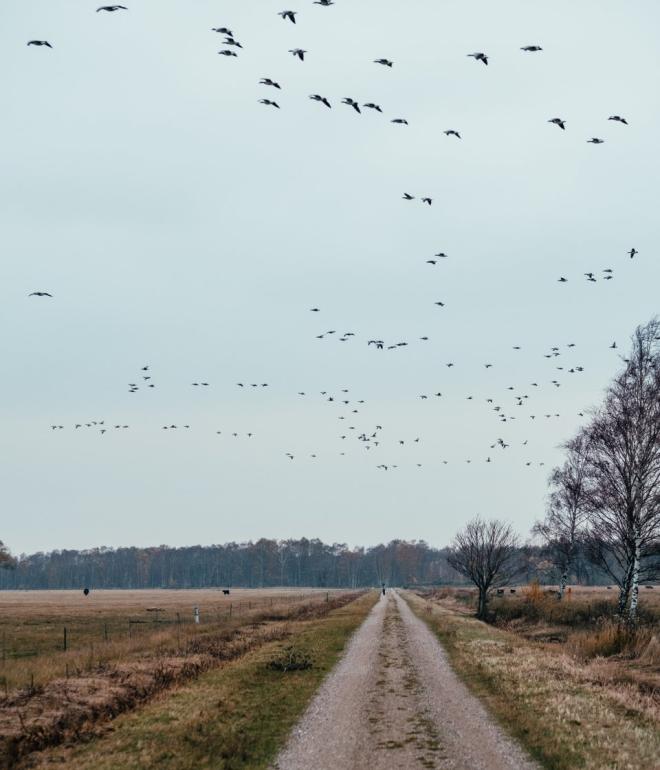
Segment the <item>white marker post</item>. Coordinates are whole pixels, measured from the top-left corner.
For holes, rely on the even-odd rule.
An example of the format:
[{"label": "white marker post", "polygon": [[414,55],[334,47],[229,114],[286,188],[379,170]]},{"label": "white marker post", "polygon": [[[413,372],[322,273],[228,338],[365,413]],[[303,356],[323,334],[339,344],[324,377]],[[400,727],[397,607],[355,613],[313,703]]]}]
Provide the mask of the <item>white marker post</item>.
[{"label": "white marker post", "polygon": [[194,609],[194,620],[195,624],[199,624],[200,622],[200,614],[199,607],[195,606]]}]

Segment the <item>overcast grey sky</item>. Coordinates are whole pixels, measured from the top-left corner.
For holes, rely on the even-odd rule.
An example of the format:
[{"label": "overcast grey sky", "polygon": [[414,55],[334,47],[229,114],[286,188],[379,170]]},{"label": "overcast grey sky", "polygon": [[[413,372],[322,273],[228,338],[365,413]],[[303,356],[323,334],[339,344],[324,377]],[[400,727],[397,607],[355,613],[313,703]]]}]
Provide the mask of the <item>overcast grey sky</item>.
[{"label": "overcast grey sky", "polygon": [[[0,458],[3,521],[0,536],[15,552],[103,545],[192,544],[265,537],[310,537],[369,544],[400,536],[443,544],[475,513],[511,519],[523,535],[543,511],[548,471],[562,456],[556,447],[580,425],[579,411],[597,402],[619,363],[611,341],[624,348],[633,329],[658,311],[658,237],[660,5],[652,0],[410,0],[339,0],[327,9],[306,0],[126,0],[128,12],[96,13],[97,3],[66,0],[4,0],[0,9],[0,70],[3,74],[0,167],[2,378]],[[225,24],[242,44],[238,58],[218,56],[223,39],[210,29]],[[349,96],[384,108],[358,115],[340,100]],[[367,450],[356,436],[378,426],[378,445]],[[373,338],[410,345],[380,352],[366,342]],[[276,15],[287,7],[299,12],[296,26]],[[281,92],[257,84],[266,75],[282,83]],[[487,67],[465,55],[476,50],[490,55]],[[332,110],[307,99],[313,92],[329,98]],[[25,46],[30,39],[49,39],[54,49]],[[104,420],[109,432],[73,425]],[[305,63],[287,53],[293,47],[308,49]],[[395,60],[392,70],[372,63],[379,56]],[[278,100],[280,111],[257,103],[264,97]],[[140,384],[144,364],[156,388]],[[26,296],[36,289],[53,293],[53,299]],[[269,383],[269,388],[238,388],[236,383]],[[543,46],[540,54],[519,51],[529,43]],[[613,113],[628,118],[629,126],[606,120]],[[546,121],[565,117],[566,132]],[[516,420],[499,421],[494,405]],[[450,258],[425,264],[439,250]],[[489,448],[501,436],[510,449]],[[561,357],[543,357],[556,345]],[[458,129],[461,141],[442,133]]]}]

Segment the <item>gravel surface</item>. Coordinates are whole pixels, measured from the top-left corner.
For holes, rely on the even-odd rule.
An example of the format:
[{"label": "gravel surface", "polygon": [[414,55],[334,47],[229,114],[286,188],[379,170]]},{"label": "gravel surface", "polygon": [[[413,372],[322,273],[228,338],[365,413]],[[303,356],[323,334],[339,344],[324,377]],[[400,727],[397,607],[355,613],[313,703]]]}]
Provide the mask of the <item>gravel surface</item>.
[{"label": "gravel surface", "polygon": [[520,748],[498,728],[478,700],[471,695],[453,672],[437,639],[424,623],[414,615],[404,600],[395,591],[382,598],[352,639],[342,659],[321,687],[273,766],[278,770],[402,770],[417,768],[430,768],[460,770],[538,770],[538,766],[527,757]]}]

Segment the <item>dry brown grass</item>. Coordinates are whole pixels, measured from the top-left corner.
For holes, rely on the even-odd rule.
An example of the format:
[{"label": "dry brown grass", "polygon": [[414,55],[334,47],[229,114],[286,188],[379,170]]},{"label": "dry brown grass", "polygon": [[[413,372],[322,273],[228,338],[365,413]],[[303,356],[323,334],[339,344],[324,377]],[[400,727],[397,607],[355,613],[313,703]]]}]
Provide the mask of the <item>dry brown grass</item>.
[{"label": "dry brown grass", "polygon": [[[660,645],[652,627],[646,627],[634,636],[607,620],[591,622],[584,606],[577,608],[574,617],[587,618],[586,624],[573,629],[553,621],[517,619],[498,629],[457,611],[456,597],[432,598],[430,613],[424,600],[407,594],[415,609],[434,629],[448,651],[454,667],[487,703],[506,729],[516,736],[545,766],[561,770],[583,767],[592,770],[607,768],[638,770],[656,770],[660,747]],[[533,589],[527,595],[515,596],[515,602],[523,603],[532,595],[545,604],[545,595]],[[596,591],[586,591],[579,600],[587,604],[601,600]],[[553,607],[559,602],[550,597]]]},{"label": "dry brown grass", "polygon": [[[270,596],[251,594],[240,612],[234,611],[214,617],[207,611],[205,624],[151,623],[142,633],[98,644],[88,651],[85,647],[49,655],[44,653],[29,662],[42,679],[11,691],[0,699],[0,754],[7,767],[30,751],[60,742],[85,729],[89,725],[131,709],[172,685],[195,677],[225,660],[229,660],[267,642],[288,636],[292,623],[324,615],[354,598],[356,594],[334,591],[334,596],[321,592],[285,596],[271,592]],[[5,662],[5,669],[20,671],[21,659]],[[187,599],[179,594],[169,600],[173,606]],[[112,596],[109,603],[123,607],[116,596]],[[36,617],[23,607],[22,611],[30,620]],[[111,609],[105,611],[112,617]]]},{"label": "dry brown grass", "polygon": [[[0,694],[7,695],[18,689],[41,687],[55,678],[76,675],[96,667],[137,658],[144,654],[171,654],[184,647],[197,635],[235,627],[270,612],[278,614],[302,603],[323,601],[342,592],[307,589],[301,590],[273,589],[255,590],[234,588],[228,597],[215,589],[200,590],[94,591],[86,598],[80,591],[22,591],[0,592]],[[200,607],[201,624],[197,627],[193,621],[194,606]],[[67,632],[67,651],[63,649],[65,627]]]}]

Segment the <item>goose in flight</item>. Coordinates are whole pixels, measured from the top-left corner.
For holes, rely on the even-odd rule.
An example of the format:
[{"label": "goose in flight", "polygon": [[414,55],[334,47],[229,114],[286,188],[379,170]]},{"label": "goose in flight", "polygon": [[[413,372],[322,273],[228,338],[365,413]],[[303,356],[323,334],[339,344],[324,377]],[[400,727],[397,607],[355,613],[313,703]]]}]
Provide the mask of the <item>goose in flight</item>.
[{"label": "goose in flight", "polygon": [[633,247],[628,253],[631,259],[632,259],[640,252]]},{"label": "goose in flight", "polygon": [[212,31],[222,34],[229,37],[233,37],[233,32],[229,29],[225,27],[220,27],[218,28],[212,28]]},{"label": "goose in flight", "polygon": [[423,203],[427,203],[430,207],[432,204],[432,198],[428,197],[424,197],[421,199]]},{"label": "goose in flight", "polygon": [[538,52],[543,50],[541,46],[535,45],[527,45],[529,46],[524,46],[519,49],[525,52]]},{"label": "goose in flight", "polygon": [[32,40],[28,41],[27,46],[35,46],[40,47],[44,46],[52,49],[54,47],[46,40]]},{"label": "goose in flight", "polygon": [[469,57],[471,57],[475,59],[475,61],[480,61],[484,63],[486,65],[488,65],[488,57],[485,53],[481,52],[477,52],[466,55]]},{"label": "goose in flight", "polygon": [[297,48],[295,49],[290,49],[289,51],[294,57],[298,57],[301,61],[304,61],[304,57],[307,52],[306,50]]},{"label": "goose in flight", "polygon": [[403,194],[403,199],[408,201],[413,200],[415,196],[413,196],[406,192],[406,193]]},{"label": "goose in flight", "polygon": [[236,57],[238,56],[236,52],[229,50],[222,50],[217,53],[221,55],[229,57]]},{"label": "goose in flight", "polygon": [[548,122],[556,125],[559,127],[563,130],[565,130],[565,120],[561,119],[562,118],[555,117],[555,118],[548,120]]},{"label": "goose in flight", "polygon": [[280,84],[270,78],[262,78],[259,82],[260,84],[273,87],[281,90],[281,88]]},{"label": "goose in flight", "polygon": [[366,108],[372,109],[381,113],[382,113],[382,110],[380,106],[374,103],[366,103],[362,105]]},{"label": "goose in flight", "polygon": [[233,37],[228,37],[224,39],[224,44],[230,46],[234,46],[239,48],[243,48],[243,47],[240,42],[236,41]]},{"label": "goose in flight", "polygon": [[461,139],[460,133],[455,130],[451,129],[449,130],[445,130],[444,133],[447,136],[454,136],[459,139]]},{"label": "goose in flight", "polygon": [[269,99],[260,99],[259,102],[260,103],[267,106],[271,106],[280,109],[280,107],[278,103]]},{"label": "goose in flight", "polygon": [[328,100],[324,97],[318,94],[314,94],[309,96],[310,99],[324,104],[326,107],[331,108],[331,105]]},{"label": "goose in flight", "polygon": [[596,137],[592,137],[591,139],[587,140],[587,143],[597,144],[601,144],[604,143],[604,140],[600,138]]},{"label": "goose in flight", "polygon": [[289,19],[294,25],[296,22],[295,16],[296,16],[298,12],[287,10],[277,13],[283,20]]},{"label": "goose in flight", "polygon": [[391,120],[391,122],[395,124],[399,124],[408,125],[408,121],[406,119],[399,118]]},{"label": "goose in flight", "polygon": [[351,107],[359,114],[361,114],[361,111],[358,103],[353,99],[349,97],[347,97],[342,100],[342,103]]},{"label": "goose in flight", "polygon": [[613,121],[622,123],[623,124],[628,125],[628,124],[627,120],[623,117],[617,115],[613,115],[608,118],[609,121]]},{"label": "goose in flight", "polygon": [[122,5],[109,5],[107,6],[102,6],[98,8],[96,12],[104,11],[105,12],[115,12],[121,10],[128,10],[128,8]]},{"label": "goose in flight", "polygon": [[54,296],[47,292],[37,291],[31,293],[27,296],[48,297],[52,298],[52,296]]},{"label": "goose in flight", "polygon": [[380,58],[373,61],[375,63],[392,68],[394,62],[385,58]]}]

